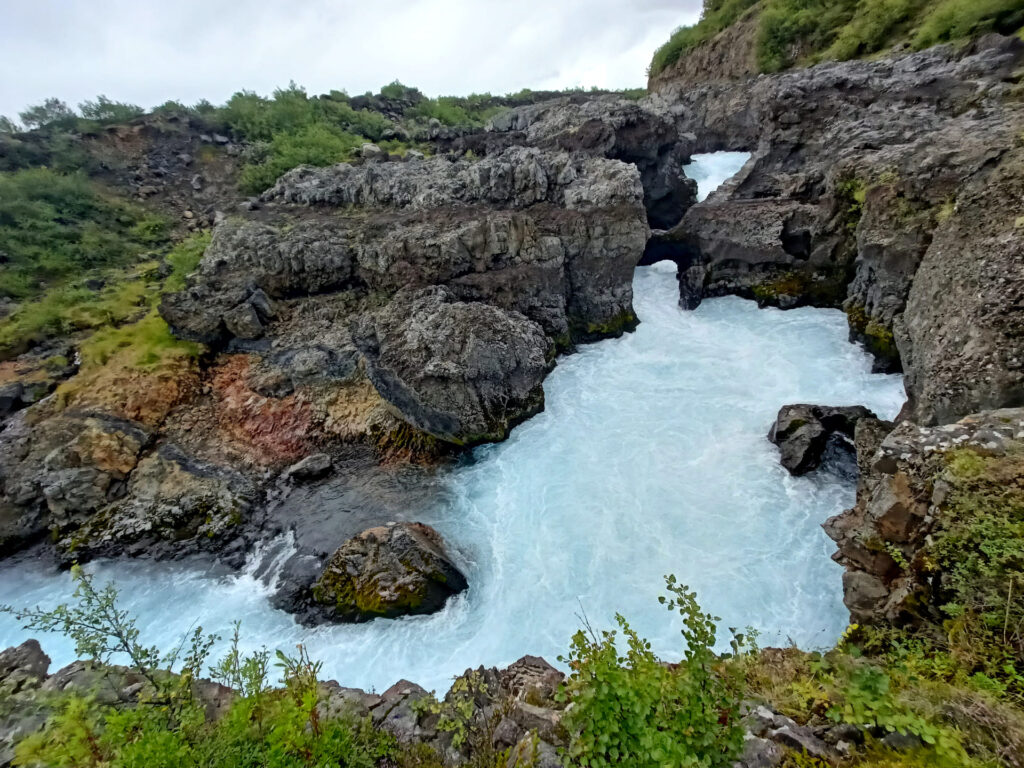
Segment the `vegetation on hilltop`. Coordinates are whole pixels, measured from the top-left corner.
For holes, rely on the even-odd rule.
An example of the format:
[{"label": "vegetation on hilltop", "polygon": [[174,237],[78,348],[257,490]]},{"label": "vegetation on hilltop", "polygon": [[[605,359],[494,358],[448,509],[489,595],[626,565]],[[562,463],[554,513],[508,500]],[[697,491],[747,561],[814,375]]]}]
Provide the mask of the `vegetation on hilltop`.
[{"label": "vegetation on hilltop", "polygon": [[940,43],[965,41],[993,31],[1011,35],[1024,27],[1024,2],[1019,0],[869,0],[705,0],[702,17],[697,24],[676,30],[668,41],[656,51],[649,69],[651,77],[660,74],[696,46],[714,37],[748,13],[757,15],[756,60],[761,72],[772,72],[825,60],[845,60],[867,56],[898,46],[921,49]]}]

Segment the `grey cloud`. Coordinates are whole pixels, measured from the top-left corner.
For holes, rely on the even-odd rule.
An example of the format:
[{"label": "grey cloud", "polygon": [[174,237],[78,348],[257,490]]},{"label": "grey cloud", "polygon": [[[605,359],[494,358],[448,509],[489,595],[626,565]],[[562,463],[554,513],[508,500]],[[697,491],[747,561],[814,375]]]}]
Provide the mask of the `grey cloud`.
[{"label": "grey cloud", "polygon": [[631,87],[642,85],[651,54],[677,26],[697,20],[701,0],[392,0],[384,4],[338,0],[274,1],[187,0],[171,3],[148,0],[39,0],[15,3],[5,9],[5,23],[0,29],[0,114],[14,115],[27,105],[55,95],[73,104],[100,94],[150,107],[172,98],[191,103],[205,97],[217,103],[243,88],[266,93],[293,80],[317,94],[336,88],[360,94],[398,78],[432,95],[576,86]]}]

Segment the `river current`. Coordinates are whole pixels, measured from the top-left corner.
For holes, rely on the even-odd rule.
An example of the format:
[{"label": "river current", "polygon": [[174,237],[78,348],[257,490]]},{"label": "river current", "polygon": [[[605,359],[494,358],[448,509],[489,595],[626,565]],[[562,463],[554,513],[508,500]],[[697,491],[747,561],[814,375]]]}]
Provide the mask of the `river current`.
[{"label": "river current", "polygon": [[[669,572],[695,589],[704,607],[722,618],[720,627],[757,627],[763,645],[794,642],[806,648],[831,645],[847,623],[838,568],[829,557],[834,548],[819,524],[854,502],[853,484],[825,471],[794,479],[781,467],[766,434],[780,406],[789,403],[864,404],[886,418],[894,418],[904,399],[901,376],[872,374],[870,356],[847,340],[846,318],[838,310],[759,310],[754,303],[736,298],[709,299],[693,312],[679,310],[674,265],[665,262],[636,270],[634,306],[642,322],[635,333],[584,347],[563,359],[545,382],[546,410],[515,429],[506,442],[476,448],[471,458],[440,477],[443,493],[416,517],[440,529],[471,586],[435,615],[306,629],[268,604],[274,571],[257,551],[244,571],[232,575],[197,565],[144,562],[99,562],[88,565],[99,581],[113,580],[139,621],[144,641],[171,648],[194,623],[227,636],[235,619],[241,620],[244,646],[288,649],[300,641],[324,664],[323,673],[346,685],[382,690],[403,677],[442,692],[467,666],[507,664],[528,653],[556,660],[585,616],[598,629],[612,625],[615,612],[623,613],[666,659],[681,655],[679,626],[657,601]],[[0,603],[51,606],[70,597],[71,579],[27,560],[0,567]],[[698,157],[687,172],[699,181],[702,197],[740,167],[746,155]],[[74,646],[63,637],[39,637],[57,667],[74,659]],[[11,616],[0,616],[0,648],[30,636]]]}]

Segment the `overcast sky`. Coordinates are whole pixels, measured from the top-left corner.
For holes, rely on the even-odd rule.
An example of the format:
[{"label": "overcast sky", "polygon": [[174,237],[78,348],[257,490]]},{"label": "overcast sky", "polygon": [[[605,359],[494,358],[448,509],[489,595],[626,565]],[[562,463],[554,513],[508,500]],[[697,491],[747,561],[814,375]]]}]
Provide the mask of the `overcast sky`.
[{"label": "overcast sky", "polygon": [[205,97],[218,104],[242,88],[266,93],[293,80],[314,94],[340,88],[357,95],[397,79],[433,95],[585,86],[636,87],[645,83],[645,69],[655,48],[677,27],[697,20],[702,0],[306,0],[4,0],[0,42],[0,113],[13,116],[27,105],[55,95],[73,105],[99,94],[149,107],[173,98],[191,104]]}]

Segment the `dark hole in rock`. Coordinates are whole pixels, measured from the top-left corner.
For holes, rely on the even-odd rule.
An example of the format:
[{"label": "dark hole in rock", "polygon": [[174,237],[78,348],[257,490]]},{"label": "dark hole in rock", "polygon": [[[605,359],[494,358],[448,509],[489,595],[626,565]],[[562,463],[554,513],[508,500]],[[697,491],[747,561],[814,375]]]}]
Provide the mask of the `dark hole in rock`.
[{"label": "dark hole in rock", "polygon": [[793,227],[791,222],[787,221],[784,225],[781,235],[781,242],[783,250],[788,254],[800,260],[805,260],[810,257],[811,247],[811,236],[808,230]]}]

